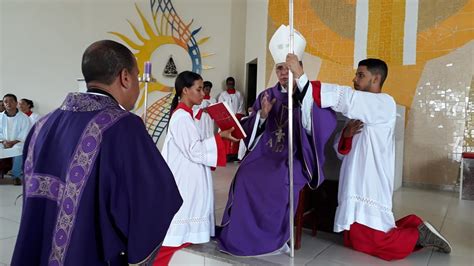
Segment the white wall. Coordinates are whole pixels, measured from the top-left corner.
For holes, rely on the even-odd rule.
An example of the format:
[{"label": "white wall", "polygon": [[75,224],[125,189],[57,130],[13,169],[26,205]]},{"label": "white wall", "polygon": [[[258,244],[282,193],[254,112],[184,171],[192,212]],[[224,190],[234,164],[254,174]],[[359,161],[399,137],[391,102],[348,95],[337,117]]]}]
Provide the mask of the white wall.
[{"label": "white wall", "polygon": [[230,67],[230,71],[231,75],[236,79],[236,89],[243,93],[244,98],[246,94],[245,67],[244,57],[245,58],[246,23],[247,15],[247,0],[232,0],[231,11],[231,32],[230,55],[229,59],[232,63]]},{"label": "white wall", "polygon": [[34,100],[40,112],[50,110],[59,104],[67,91],[76,88],[75,79],[79,77],[80,63],[80,55],[85,46],[84,29],[80,27],[84,21],[84,17],[77,15],[84,9],[75,3],[55,2],[24,2],[2,1],[0,28],[2,28],[1,43],[1,53],[2,57],[0,62],[2,73],[0,86],[3,93],[14,93],[20,98],[26,97]]},{"label": "white wall", "polygon": [[4,11],[3,0],[0,0],[0,94],[1,95],[0,98],[3,97],[4,93],[4,91],[2,87],[3,73],[3,63],[1,63],[2,62],[3,62],[4,55],[3,50],[3,29],[2,25],[4,24],[3,15],[2,9]]},{"label": "white wall", "polygon": [[[62,101],[68,92],[77,90],[77,78],[81,78],[80,64],[83,51],[93,41],[104,39],[120,40],[107,32],[113,31],[122,33],[136,40],[127,20],[134,24],[140,32],[144,32],[138,14],[135,9],[134,2],[138,5],[148,19],[152,19],[148,1],[77,0],[43,1],[0,0],[0,94],[12,92],[20,98],[31,98],[35,103],[37,112],[44,114],[56,108]],[[235,76],[242,89],[244,82],[244,51],[242,47],[245,39],[231,33],[238,32],[244,36],[243,31],[238,25],[245,23],[245,0],[236,1],[230,0],[173,0],[174,7],[183,21],[188,23],[193,19],[192,30],[202,25],[202,31],[197,35],[198,40],[207,36],[211,37],[208,41],[200,46],[201,52],[216,53],[214,55],[203,59],[203,64],[213,66],[214,69],[204,70],[202,74],[204,78],[212,81],[215,85],[213,95],[218,94],[222,88],[223,80],[230,75]],[[155,66],[153,73],[160,76],[163,70]],[[178,64],[178,71],[192,68]],[[260,33],[265,36],[265,30]],[[163,53],[168,53],[164,47]],[[238,13],[233,15],[233,10]]]},{"label": "white wall", "polygon": [[267,45],[266,40],[267,32],[268,0],[249,0],[247,3],[246,26],[245,53],[244,71],[246,66],[245,64],[257,58],[257,95],[266,88],[265,80],[266,58]]}]

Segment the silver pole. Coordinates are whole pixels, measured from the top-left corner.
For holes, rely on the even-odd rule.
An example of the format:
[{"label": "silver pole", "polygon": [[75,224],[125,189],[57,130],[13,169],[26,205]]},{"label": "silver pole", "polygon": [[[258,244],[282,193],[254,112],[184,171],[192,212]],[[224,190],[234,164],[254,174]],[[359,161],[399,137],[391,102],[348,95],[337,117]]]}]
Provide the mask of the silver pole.
[{"label": "silver pole", "polygon": [[[294,194],[293,159],[293,98],[292,100],[293,92],[293,74],[290,70],[289,74],[288,95],[288,124],[289,122],[288,132],[289,150],[288,148],[289,171],[289,183],[290,185],[289,194],[290,212],[289,210],[290,220],[290,257],[294,259],[294,249],[295,245],[294,230]],[[293,0],[289,0],[289,25],[290,29],[289,44],[289,53],[294,53],[294,38],[293,15]]]},{"label": "silver pole", "polygon": [[152,81],[151,74],[152,76],[151,71],[152,65],[150,61],[146,61],[148,62],[145,62],[143,75],[142,80],[145,84],[144,89],[144,105],[143,118],[145,126],[146,128],[147,126],[147,110],[148,102],[148,83]]}]

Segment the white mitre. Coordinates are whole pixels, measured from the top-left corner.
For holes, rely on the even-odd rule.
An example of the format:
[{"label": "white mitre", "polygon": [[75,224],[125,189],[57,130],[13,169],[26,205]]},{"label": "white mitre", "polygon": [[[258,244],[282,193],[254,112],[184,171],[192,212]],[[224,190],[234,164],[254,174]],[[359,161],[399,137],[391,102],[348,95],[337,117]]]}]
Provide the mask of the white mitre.
[{"label": "white mitre", "polygon": [[[286,57],[289,52],[289,45],[290,27],[285,25],[281,25],[276,31],[272,37],[269,43],[269,49],[271,53],[274,60],[275,64],[286,62]],[[301,62],[305,51],[306,41],[304,37],[298,31],[294,30],[294,55],[295,53]]]}]

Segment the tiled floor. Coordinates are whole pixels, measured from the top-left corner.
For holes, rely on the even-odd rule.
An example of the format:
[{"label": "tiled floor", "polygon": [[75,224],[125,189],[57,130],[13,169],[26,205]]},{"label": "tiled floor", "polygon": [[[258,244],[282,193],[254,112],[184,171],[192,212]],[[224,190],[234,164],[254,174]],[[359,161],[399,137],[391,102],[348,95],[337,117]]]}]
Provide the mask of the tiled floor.
[{"label": "tiled floor", "polygon": [[[450,241],[453,247],[453,252],[449,255],[436,252],[431,249],[424,249],[413,254],[403,260],[388,262],[351,250],[342,246],[342,237],[337,235],[321,232],[314,238],[307,232],[303,232],[302,248],[296,252],[294,260],[285,255],[280,255],[252,258],[237,258],[221,254],[215,248],[215,243],[209,243],[205,245],[197,245],[177,254],[172,260],[171,265],[227,265],[235,263],[239,264],[264,265],[390,265],[474,265],[474,201],[458,201],[458,194],[443,192],[422,190],[411,188],[403,188],[394,193],[394,211],[397,218],[414,213],[429,221],[443,233]],[[19,226],[21,210],[21,198],[15,206],[15,199],[21,192],[21,187],[2,185],[0,189],[0,266],[9,265],[11,258]],[[227,198],[228,188],[238,164],[230,164],[225,168],[220,168],[214,174],[216,217],[217,222],[220,222]],[[210,254],[203,257],[203,253]]]}]

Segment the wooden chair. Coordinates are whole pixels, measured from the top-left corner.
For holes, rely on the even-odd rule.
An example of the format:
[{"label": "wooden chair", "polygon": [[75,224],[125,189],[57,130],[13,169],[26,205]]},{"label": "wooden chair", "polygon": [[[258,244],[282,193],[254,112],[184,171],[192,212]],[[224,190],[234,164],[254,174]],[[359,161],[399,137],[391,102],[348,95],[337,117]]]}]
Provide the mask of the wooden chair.
[{"label": "wooden chair", "polygon": [[300,192],[299,196],[298,205],[296,209],[295,218],[295,224],[294,222],[296,228],[295,233],[295,249],[297,250],[301,248],[301,244],[302,230],[305,223],[309,223],[312,229],[312,237],[316,236],[317,232],[315,214],[315,210],[312,194],[315,192],[306,185]]},{"label": "wooden chair", "polygon": [[312,230],[312,237],[316,236],[318,230],[333,233],[334,219],[337,206],[338,182],[337,180],[326,180],[315,190],[311,190],[307,185],[300,191],[298,204],[295,215],[295,249],[301,248],[301,239],[303,226]]}]

